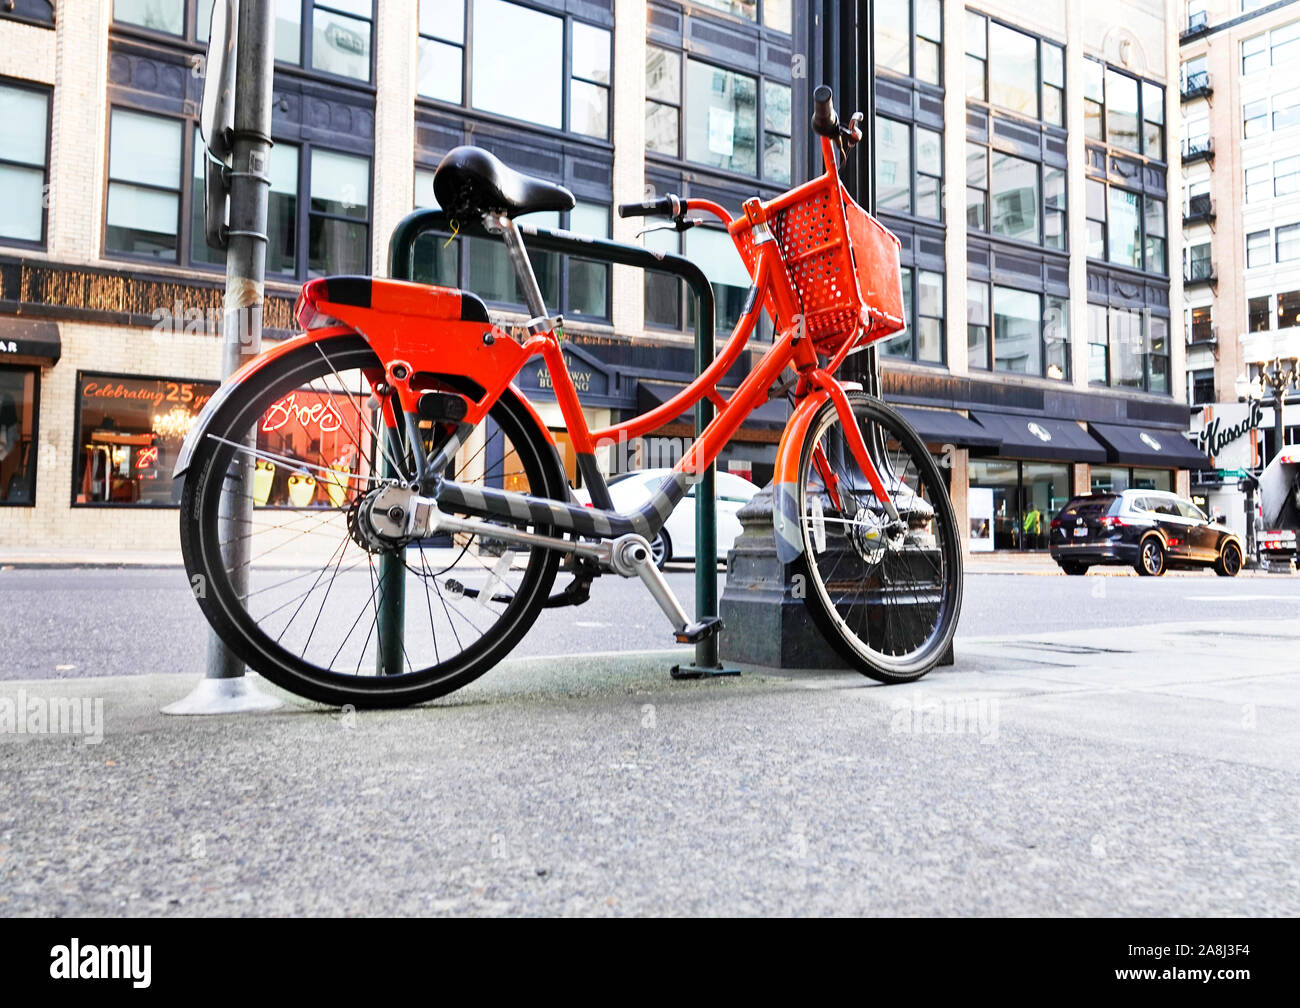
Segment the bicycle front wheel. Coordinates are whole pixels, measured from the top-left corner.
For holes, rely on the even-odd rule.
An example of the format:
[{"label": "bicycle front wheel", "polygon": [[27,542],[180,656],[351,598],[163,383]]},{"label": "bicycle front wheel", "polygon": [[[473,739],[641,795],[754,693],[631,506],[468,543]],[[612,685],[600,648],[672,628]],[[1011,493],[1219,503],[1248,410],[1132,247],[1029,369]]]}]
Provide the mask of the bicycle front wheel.
[{"label": "bicycle front wheel", "polygon": [[829,401],[813,420],[801,450],[797,499],[799,535],[803,550],[794,565],[807,579],[806,605],[825,637],[854,668],[880,682],[904,682],[918,679],[937,664],[951,644],[959,615],[962,591],[961,547],[952,507],[941,472],[918,435],[898,413],[865,392],[847,392],[854,416],[900,519],[893,521],[852,456],[836,409]]},{"label": "bicycle front wheel", "polygon": [[[337,336],[301,347],[260,369],[232,392],[197,444],[181,498],[181,538],[186,567],[201,608],[223,642],[250,667],[299,696],[333,705],[402,706],[438,697],[470,682],[504,657],[533,623],[554,582],[560,554],[474,535],[422,540],[388,540],[374,518],[376,497],[388,485],[413,481],[412,447],[388,439],[372,386],[384,376],[379,359],[360,336]],[[565,481],[557,456],[522,406],[504,396],[457,454],[448,474],[460,482],[565,499]],[[421,452],[431,451],[453,426],[423,421]],[[533,531],[554,535],[554,528],[537,526]]]}]

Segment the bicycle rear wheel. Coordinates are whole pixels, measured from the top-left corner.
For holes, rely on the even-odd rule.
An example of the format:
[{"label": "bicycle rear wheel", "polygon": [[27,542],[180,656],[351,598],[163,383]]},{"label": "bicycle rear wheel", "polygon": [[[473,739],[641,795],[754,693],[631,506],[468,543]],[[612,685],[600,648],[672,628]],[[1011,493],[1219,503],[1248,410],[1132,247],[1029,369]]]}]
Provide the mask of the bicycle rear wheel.
[{"label": "bicycle rear wheel", "polygon": [[[388,481],[384,464],[408,485],[414,472],[409,448],[388,444],[371,382],[382,380],[383,368],[368,344],[358,336],[339,336],[302,347],[258,370],[230,395],[196,447],[181,499],[181,538],[186,567],[202,610],[223,642],[251,668],[299,696],[333,705],[402,706],[436,698],[472,681],[504,657],[536,619],[555,579],[559,553],[463,535],[435,540],[394,542],[379,535],[367,507]],[[454,479],[564,500],[566,483],[555,453],[526,412],[512,398],[503,397],[457,455],[450,474]],[[222,528],[223,488],[252,501],[251,519]],[[397,582],[384,577],[386,567],[402,583],[404,605],[397,607],[396,626],[379,615]],[[246,543],[246,585],[236,573],[231,545]],[[450,433],[443,424],[427,425],[423,450]],[[389,635],[387,655],[401,651],[400,670],[380,657],[384,633]]]},{"label": "bicycle rear wheel", "polygon": [[882,682],[907,682],[921,677],[943,658],[955,633],[962,596],[961,548],[953,512],[940,470],[917,434],[898,413],[865,392],[847,392],[856,420],[901,519],[895,526],[850,453],[836,408],[829,401],[813,420],[801,450],[797,502],[801,553],[794,565],[807,579],[806,603],[817,625],[835,649],[861,673]]}]

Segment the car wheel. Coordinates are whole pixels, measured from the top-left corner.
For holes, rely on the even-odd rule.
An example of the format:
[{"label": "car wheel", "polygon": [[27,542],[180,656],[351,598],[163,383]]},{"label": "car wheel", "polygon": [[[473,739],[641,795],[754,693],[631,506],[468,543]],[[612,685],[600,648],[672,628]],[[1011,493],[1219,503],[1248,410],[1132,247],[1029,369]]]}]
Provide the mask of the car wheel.
[{"label": "car wheel", "polygon": [[1240,548],[1234,542],[1228,542],[1224,546],[1214,565],[1214,572],[1221,577],[1235,577],[1239,572],[1242,566],[1242,556]]},{"label": "car wheel", "polygon": [[672,555],[670,539],[665,531],[661,530],[650,544],[653,562],[661,572]]},{"label": "car wheel", "polygon": [[1165,552],[1159,539],[1154,536],[1150,536],[1141,543],[1138,559],[1135,565],[1138,574],[1142,576],[1161,576],[1165,571]]},{"label": "car wheel", "polygon": [[1066,575],[1077,576],[1085,575],[1088,569],[1088,565],[1075,560],[1061,560],[1058,564]]}]

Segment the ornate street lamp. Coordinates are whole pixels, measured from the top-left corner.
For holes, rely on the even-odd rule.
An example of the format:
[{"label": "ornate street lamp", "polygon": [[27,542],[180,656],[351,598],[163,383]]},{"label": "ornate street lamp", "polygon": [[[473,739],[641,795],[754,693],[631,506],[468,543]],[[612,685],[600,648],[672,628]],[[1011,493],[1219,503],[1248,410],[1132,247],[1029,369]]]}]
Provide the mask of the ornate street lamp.
[{"label": "ornate street lamp", "polygon": [[[1258,375],[1251,380],[1242,375],[1234,385],[1239,398],[1264,398],[1266,392],[1271,390],[1274,413],[1275,451],[1280,451],[1285,443],[1284,404],[1286,394],[1290,391],[1300,389],[1300,360],[1296,357],[1275,356],[1270,359],[1266,358],[1248,362],[1258,366]],[[1265,466],[1269,460],[1263,459]]]}]

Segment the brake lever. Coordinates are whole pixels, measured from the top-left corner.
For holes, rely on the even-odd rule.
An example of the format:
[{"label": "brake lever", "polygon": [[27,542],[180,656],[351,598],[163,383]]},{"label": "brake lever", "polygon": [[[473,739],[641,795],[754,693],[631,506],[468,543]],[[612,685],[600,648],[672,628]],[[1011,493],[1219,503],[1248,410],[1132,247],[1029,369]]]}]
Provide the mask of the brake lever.
[{"label": "brake lever", "polygon": [[638,238],[648,233],[661,230],[674,230],[678,232],[683,232],[693,227],[703,223],[703,218],[690,218],[676,217],[662,223],[642,229],[635,234]]}]

